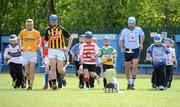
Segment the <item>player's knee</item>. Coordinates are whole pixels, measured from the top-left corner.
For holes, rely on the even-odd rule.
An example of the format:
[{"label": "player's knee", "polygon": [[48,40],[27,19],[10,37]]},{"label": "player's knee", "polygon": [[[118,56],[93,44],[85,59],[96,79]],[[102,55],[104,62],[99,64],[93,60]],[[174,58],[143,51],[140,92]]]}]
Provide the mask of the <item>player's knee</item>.
[{"label": "player's knee", "polygon": [[137,69],[137,65],[134,65],[133,68],[135,71]]},{"label": "player's knee", "polygon": [[84,80],[85,82],[89,82],[89,76],[84,76]]},{"label": "player's knee", "polygon": [[92,72],[90,73],[91,77],[95,77],[94,78],[98,76],[96,72]]}]

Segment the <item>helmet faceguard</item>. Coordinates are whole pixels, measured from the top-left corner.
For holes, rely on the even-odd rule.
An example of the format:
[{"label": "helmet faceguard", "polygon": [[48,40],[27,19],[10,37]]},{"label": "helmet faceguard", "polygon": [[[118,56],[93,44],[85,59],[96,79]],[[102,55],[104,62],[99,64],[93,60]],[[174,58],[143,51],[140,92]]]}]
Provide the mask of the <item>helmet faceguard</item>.
[{"label": "helmet faceguard", "polygon": [[136,21],[135,17],[129,17],[128,20],[128,24],[131,24],[129,23],[134,24],[136,23]]},{"label": "helmet faceguard", "polygon": [[10,42],[14,42],[14,40],[16,44],[17,40],[17,36],[14,34],[13,34],[9,36],[9,40]]},{"label": "helmet faceguard", "polygon": [[51,26],[56,26],[58,22],[58,18],[57,15],[53,14],[51,16],[50,14],[49,21]]},{"label": "helmet faceguard", "polygon": [[26,29],[30,31],[34,28],[34,21],[31,19],[27,19],[26,22]]},{"label": "helmet faceguard", "polygon": [[104,42],[104,46],[109,46],[111,41],[109,37],[105,37],[103,40]]},{"label": "helmet faceguard", "polygon": [[87,31],[86,33],[85,31],[85,38],[93,38],[93,33],[91,31]]},{"label": "helmet faceguard", "polygon": [[136,21],[135,17],[129,17],[128,20],[128,28],[130,29],[134,29],[136,22]]},{"label": "helmet faceguard", "polygon": [[162,38],[160,34],[158,34],[154,36],[154,42],[157,43],[161,43],[162,42]]}]

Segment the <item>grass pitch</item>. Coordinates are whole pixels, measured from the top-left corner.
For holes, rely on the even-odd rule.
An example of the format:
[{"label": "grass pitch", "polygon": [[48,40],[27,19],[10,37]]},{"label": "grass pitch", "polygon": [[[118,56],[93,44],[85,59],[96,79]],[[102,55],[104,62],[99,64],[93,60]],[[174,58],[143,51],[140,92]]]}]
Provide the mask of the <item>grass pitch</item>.
[{"label": "grass pitch", "polygon": [[67,79],[67,86],[59,90],[55,91],[49,90],[51,89],[45,90],[42,89],[44,82],[44,75],[42,74],[36,74],[34,85],[32,91],[28,91],[24,89],[15,89],[11,88],[11,79],[9,74],[0,74],[0,107],[180,107],[180,78],[178,77],[174,79],[172,84],[172,88],[167,90],[161,91],[152,89],[151,86],[150,80],[150,76],[139,76],[136,82],[136,90],[132,91],[126,90],[126,86],[127,82],[123,75],[118,78],[121,90],[119,94],[115,93],[104,93],[102,80],[101,79],[101,83],[98,87],[97,83],[95,89],[88,90],[82,89],[78,89],[78,79],[74,76],[69,76],[65,79]]}]

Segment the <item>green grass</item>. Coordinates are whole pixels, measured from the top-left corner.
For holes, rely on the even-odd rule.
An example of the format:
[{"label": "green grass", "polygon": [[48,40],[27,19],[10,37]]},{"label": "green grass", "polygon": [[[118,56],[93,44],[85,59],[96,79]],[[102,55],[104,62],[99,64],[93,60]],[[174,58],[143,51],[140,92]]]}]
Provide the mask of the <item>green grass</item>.
[{"label": "green grass", "polygon": [[28,91],[24,89],[12,89],[11,86],[11,79],[9,75],[10,74],[0,74],[0,107],[180,107],[180,81],[179,77],[173,80],[173,83],[172,88],[164,91],[153,90],[151,87],[150,81],[150,77],[148,76],[138,77],[137,81],[136,82],[136,90],[134,91],[130,91],[126,90],[126,80],[123,75],[119,77],[121,78],[118,78],[121,90],[122,91],[118,94],[112,93],[105,93],[102,89],[102,83],[98,86],[91,90],[86,90],[78,89],[77,86],[78,80],[76,77],[72,76],[68,76],[67,79],[68,85],[64,88],[56,91],[48,90],[42,90],[43,85],[44,81],[44,77],[43,74],[36,74],[36,76],[34,86],[32,91]]}]

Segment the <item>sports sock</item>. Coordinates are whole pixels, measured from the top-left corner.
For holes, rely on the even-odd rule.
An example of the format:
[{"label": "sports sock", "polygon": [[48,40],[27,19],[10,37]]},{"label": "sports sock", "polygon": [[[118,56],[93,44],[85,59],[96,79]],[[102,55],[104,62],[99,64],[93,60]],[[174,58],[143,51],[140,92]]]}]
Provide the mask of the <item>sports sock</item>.
[{"label": "sports sock", "polygon": [[47,71],[45,73],[45,84],[48,84],[48,77],[49,75]]},{"label": "sports sock", "polygon": [[134,84],[135,82],[136,77],[133,75],[132,74],[131,80],[131,84]]},{"label": "sports sock", "polygon": [[131,85],[131,79],[128,79],[128,84]]},{"label": "sports sock", "polygon": [[106,87],[107,83],[107,82],[106,78],[103,78],[104,89]]},{"label": "sports sock", "polygon": [[52,81],[49,81],[49,86],[52,87]]},{"label": "sports sock", "polygon": [[56,79],[53,79],[52,81],[52,85],[55,86],[56,86]]},{"label": "sports sock", "polygon": [[81,75],[79,77],[79,83],[82,84],[84,83],[83,78],[85,76]]}]

